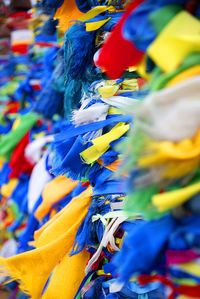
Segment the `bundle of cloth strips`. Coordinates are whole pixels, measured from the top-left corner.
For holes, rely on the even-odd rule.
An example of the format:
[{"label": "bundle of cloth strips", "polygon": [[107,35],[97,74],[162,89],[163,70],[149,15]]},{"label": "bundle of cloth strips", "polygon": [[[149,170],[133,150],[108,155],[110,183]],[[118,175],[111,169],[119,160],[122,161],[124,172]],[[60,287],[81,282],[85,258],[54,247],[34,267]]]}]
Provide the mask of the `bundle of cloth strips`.
[{"label": "bundle of cloth strips", "polygon": [[0,290],[6,290],[9,299],[166,299],[200,298],[200,0],[42,0],[38,1],[20,0],[1,1],[0,6]]}]

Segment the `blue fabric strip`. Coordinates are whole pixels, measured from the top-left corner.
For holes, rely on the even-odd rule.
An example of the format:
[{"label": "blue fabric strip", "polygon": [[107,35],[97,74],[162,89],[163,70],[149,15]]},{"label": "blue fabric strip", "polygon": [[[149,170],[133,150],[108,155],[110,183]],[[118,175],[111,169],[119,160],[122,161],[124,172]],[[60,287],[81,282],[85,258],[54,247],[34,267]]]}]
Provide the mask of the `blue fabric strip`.
[{"label": "blue fabric strip", "polygon": [[55,141],[61,141],[64,139],[70,138],[76,136],[87,133],[89,132],[98,130],[104,127],[114,123],[125,122],[131,122],[133,118],[130,116],[121,115],[119,116],[114,116],[111,118],[105,120],[82,126],[77,127],[71,126],[70,126],[65,129],[60,133],[55,135]]},{"label": "blue fabric strip", "polygon": [[107,194],[115,194],[119,193],[120,194],[124,194],[126,193],[126,189],[122,182],[112,181],[108,181],[103,184],[99,186],[93,188],[93,196],[99,196]]}]

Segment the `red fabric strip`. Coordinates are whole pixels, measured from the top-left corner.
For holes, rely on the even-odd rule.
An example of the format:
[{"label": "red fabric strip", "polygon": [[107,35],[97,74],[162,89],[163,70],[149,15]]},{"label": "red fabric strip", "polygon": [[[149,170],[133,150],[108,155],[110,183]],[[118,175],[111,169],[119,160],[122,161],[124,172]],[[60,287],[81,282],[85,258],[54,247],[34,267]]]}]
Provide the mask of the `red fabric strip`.
[{"label": "red fabric strip", "polygon": [[120,20],[116,25],[105,43],[101,49],[97,62],[96,61],[97,65],[104,69],[107,74],[111,79],[115,79],[119,78],[128,67],[137,65],[141,60],[144,54],[144,53],[135,47],[132,42],[125,39],[122,34],[122,28],[124,23],[129,16],[144,0],[133,0],[130,4]]}]

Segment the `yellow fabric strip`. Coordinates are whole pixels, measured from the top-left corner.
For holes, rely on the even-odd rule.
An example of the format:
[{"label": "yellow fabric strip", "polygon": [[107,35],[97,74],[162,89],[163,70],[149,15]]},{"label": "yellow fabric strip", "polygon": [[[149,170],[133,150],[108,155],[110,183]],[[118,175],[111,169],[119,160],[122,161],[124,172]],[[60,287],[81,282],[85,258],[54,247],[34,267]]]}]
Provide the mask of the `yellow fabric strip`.
[{"label": "yellow fabric strip", "polygon": [[0,157],[0,170],[1,170],[4,164],[4,162],[3,158]]},{"label": "yellow fabric strip", "polygon": [[112,276],[110,275],[112,274],[108,273],[105,274],[104,270],[97,270],[96,274],[99,276],[105,275],[109,275]]},{"label": "yellow fabric strip", "polygon": [[165,72],[169,72],[175,70],[181,63],[187,55],[193,52],[200,52],[200,34],[199,36],[200,29],[200,21],[196,18],[190,14],[185,11],[182,11],[175,16],[162,31],[149,47],[147,50],[148,54],[156,64],[162,68]]},{"label": "yellow fabric strip", "polygon": [[145,54],[142,59],[138,65],[136,66],[136,70],[139,75],[147,80],[150,80],[151,79],[151,75],[146,72],[146,63],[147,57]]},{"label": "yellow fabric strip", "polygon": [[19,125],[21,121],[20,117],[17,117],[14,122],[12,126],[12,130],[18,129],[17,128]]},{"label": "yellow fabric strip", "polygon": [[113,141],[119,138],[123,135],[129,130],[130,126],[131,125],[126,125],[123,123],[119,123],[112,129],[107,133],[93,140],[92,139],[93,146],[90,147],[84,151],[80,153],[80,154],[84,161],[88,164],[92,163],[98,159],[101,155],[107,151],[110,146],[109,144]]},{"label": "yellow fabric strip", "polygon": [[164,177],[162,178],[168,178],[172,179],[181,177],[196,170],[199,166],[200,161],[200,157],[197,157],[197,158],[184,161],[170,160],[165,162],[162,176]]},{"label": "yellow fabric strip", "polygon": [[[68,228],[72,227],[76,222],[76,216],[78,218],[77,219],[82,218],[86,218],[81,216],[82,212],[80,211],[83,211],[83,215],[85,213],[90,203],[92,194],[92,188],[90,185],[87,189],[77,196],[73,198],[71,202],[65,207],[61,210],[63,210],[59,217],[57,217],[54,221],[53,218],[49,225],[47,225],[45,230],[44,230],[36,241],[36,248],[43,246],[55,240],[56,237],[58,237],[64,233],[65,233],[66,229],[67,228],[62,225],[65,221]],[[70,219],[67,219],[66,215],[68,215]],[[80,215],[77,215],[79,211]],[[79,207],[81,206],[82,208]],[[70,215],[71,212],[71,217]]]},{"label": "yellow fabric strip", "polygon": [[187,262],[189,263],[181,264],[177,267],[184,271],[195,276],[200,277],[200,265],[194,262]]},{"label": "yellow fabric strip", "polygon": [[27,71],[28,70],[28,66],[24,64],[20,64],[15,67],[16,71]]},{"label": "yellow fabric strip", "polygon": [[152,197],[152,201],[153,205],[157,207],[158,211],[163,212],[167,210],[171,209],[181,204],[182,204],[189,199],[194,195],[200,191],[200,183],[196,183],[187,187],[176,190],[175,191],[167,192],[161,194],[157,194]]},{"label": "yellow fabric strip", "polygon": [[131,72],[136,71],[138,69],[134,66],[130,67],[129,66],[128,71]]},{"label": "yellow fabric strip", "polygon": [[85,276],[84,270],[89,259],[90,255],[84,248],[80,253],[73,256],[66,255],[56,268],[53,273],[46,291],[42,297],[42,299],[51,299],[49,298],[65,299],[74,298],[79,287],[81,283]]},{"label": "yellow fabric strip", "polygon": [[183,82],[183,81],[200,74],[200,65],[195,65],[197,66],[194,66],[180,73],[169,81],[167,85],[168,86],[170,86]]},{"label": "yellow fabric strip", "polygon": [[176,143],[175,143],[168,141],[158,142],[154,142],[152,141],[148,142],[149,152],[150,153],[142,157],[138,160],[138,165],[142,167],[146,167],[150,165],[160,164],[165,162],[170,159],[173,159],[179,161],[186,161],[192,159],[199,159],[200,151],[200,129],[197,134],[191,139],[185,139],[180,142]]},{"label": "yellow fabric strip", "polygon": [[[130,80],[125,80],[120,83],[121,84],[116,85],[116,82],[112,83],[113,81],[107,81],[108,83],[109,85],[101,86],[103,87],[98,88],[98,92],[100,93],[103,98],[107,98],[116,94],[124,93],[127,89],[128,93],[129,91],[133,91],[138,90],[138,83],[137,79],[128,79]],[[109,82],[110,82],[111,82],[110,85]]]},{"label": "yellow fabric strip", "polygon": [[36,243],[38,240],[43,231],[60,217],[65,211],[66,210],[62,209],[51,219],[49,219],[49,221],[44,224],[41,228],[34,232],[34,241],[29,243],[31,244],[31,245],[35,247],[36,247]]},{"label": "yellow fabric strip", "polygon": [[12,178],[14,179],[10,179],[8,183],[3,185],[2,184],[1,191],[1,195],[7,198],[9,198],[12,194],[18,183],[18,179],[16,178]]},{"label": "yellow fabric strip", "polygon": [[104,20],[99,21],[95,22],[91,22],[85,23],[86,27],[86,31],[93,31],[99,29],[101,27],[111,19],[111,17],[109,17]]},{"label": "yellow fabric strip", "polygon": [[60,200],[65,196],[71,192],[77,185],[79,181],[73,181],[65,176],[59,175],[61,176],[56,177],[51,181],[46,184],[42,194],[42,198],[43,198],[42,202],[38,208],[35,213],[35,217],[39,220],[42,220],[44,216],[46,216],[49,212],[54,204]]},{"label": "yellow fabric strip", "polygon": [[114,107],[108,109],[108,115],[113,115],[120,114],[121,115],[125,113],[123,112],[119,109],[117,108],[112,108]]},{"label": "yellow fabric strip", "polygon": [[130,79],[128,80],[121,81],[123,82],[120,84],[122,90],[137,90],[138,88],[138,83],[137,79]]},{"label": "yellow fabric strip", "polygon": [[[92,188],[88,187],[86,190],[72,200],[63,210],[54,221],[53,217],[41,232],[36,241],[36,249],[5,259],[6,258],[0,258],[0,265],[1,275],[5,276],[5,275],[13,277],[14,280],[18,280],[20,283],[20,288],[34,299],[40,298],[43,289],[51,273],[59,262],[71,251],[77,231],[88,211],[91,200],[92,192]],[[73,286],[77,278],[76,274],[74,277],[72,276],[69,282],[65,281],[69,289],[73,289]],[[61,290],[57,289],[58,293],[56,298],[62,298]],[[54,298],[50,296],[47,298]]]},{"label": "yellow fabric strip", "polygon": [[46,134],[46,132],[44,131],[41,132],[33,135],[34,139],[45,136]]},{"label": "yellow fabric strip", "polygon": [[79,18],[79,21],[84,22],[85,22],[91,19],[104,12],[109,10],[111,8],[107,6],[97,6],[93,8],[82,16],[83,17]]},{"label": "yellow fabric strip", "polygon": [[109,85],[111,86],[107,85],[109,86],[105,86],[98,88],[98,92],[100,93],[103,98],[107,98],[114,95],[115,94],[116,94],[119,88],[118,86],[114,85]]},{"label": "yellow fabric strip", "polygon": [[186,139],[176,144],[177,143],[167,142],[161,142],[160,144],[160,148],[161,152],[165,154],[166,156],[171,158],[183,160],[186,159],[191,159],[196,157],[200,155],[200,130],[193,139]]}]

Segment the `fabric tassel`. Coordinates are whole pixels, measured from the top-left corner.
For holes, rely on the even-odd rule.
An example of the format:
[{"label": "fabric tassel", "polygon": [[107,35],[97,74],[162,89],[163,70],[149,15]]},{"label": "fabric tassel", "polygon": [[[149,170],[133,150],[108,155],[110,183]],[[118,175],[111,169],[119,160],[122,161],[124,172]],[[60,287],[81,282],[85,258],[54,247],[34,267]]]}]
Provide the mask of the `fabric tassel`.
[{"label": "fabric tassel", "polygon": [[44,115],[45,118],[50,119],[52,118],[54,114],[59,113],[59,110],[62,105],[63,105],[64,99],[64,93],[56,91],[54,87],[53,76],[51,79],[43,89],[37,101],[34,106],[34,111],[35,111],[40,114]]},{"label": "fabric tassel", "polygon": [[82,79],[82,76],[86,74],[87,67],[92,63],[92,59],[95,49],[94,39],[95,37],[95,32],[87,32],[84,24],[80,24],[76,23],[66,32],[65,39],[64,54],[65,68],[65,72],[66,80],[68,75],[74,79]]},{"label": "fabric tassel", "polygon": [[[92,216],[101,212],[101,208],[98,203],[98,199],[93,198],[86,217],[79,228],[76,235],[74,245],[71,254],[72,255],[80,253],[86,245],[91,245],[93,244],[89,244],[91,240],[91,237],[93,229],[94,224],[92,222]],[[92,236],[93,238],[95,237],[93,236]],[[98,240],[95,241],[98,242]]]},{"label": "fabric tassel", "polygon": [[92,58],[94,54],[95,50],[95,41],[94,43],[95,35],[95,31],[87,32],[84,24],[80,23],[80,24],[76,23],[66,33],[65,37],[64,56],[64,60],[65,88],[65,105],[64,103],[65,111],[66,116],[70,114],[72,109],[76,108],[83,95],[83,91],[87,91],[87,89],[92,81],[92,79],[87,72],[92,66]]},{"label": "fabric tassel", "polygon": [[[75,127],[71,125],[66,126],[60,133],[55,136],[55,140],[54,147],[55,145],[56,154],[55,158],[53,162],[53,169],[50,171],[55,175],[57,175],[69,173],[71,178],[75,180],[83,176],[85,172],[88,168],[87,164],[83,164],[80,157],[80,153],[86,149],[86,145],[81,135],[85,134],[90,132],[99,130],[108,125],[112,125],[121,121],[129,122],[131,119],[130,117],[122,116],[114,116],[114,117],[101,121],[90,124],[83,125],[78,127]],[[128,129],[129,125],[122,127],[122,129],[124,135],[125,131],[123,129]]]},{"label": "fabric tassel", "polygon": [[82,91],[83,84],[81,80],[78,80],[68,79],[66,83],[65,82],[66,87],[64,97],[64,110],[66,119],[69,120],[71,119],[71,114],[73,109],[77,109],[79,106],[80,99],[82,98],[83,94],[83,89]]}]

